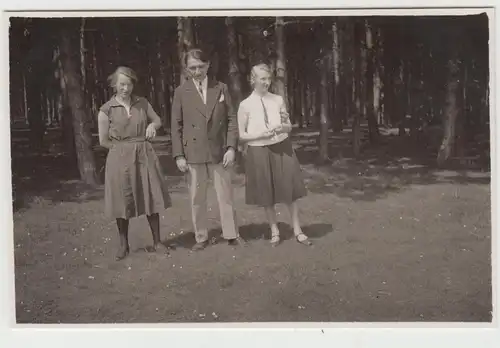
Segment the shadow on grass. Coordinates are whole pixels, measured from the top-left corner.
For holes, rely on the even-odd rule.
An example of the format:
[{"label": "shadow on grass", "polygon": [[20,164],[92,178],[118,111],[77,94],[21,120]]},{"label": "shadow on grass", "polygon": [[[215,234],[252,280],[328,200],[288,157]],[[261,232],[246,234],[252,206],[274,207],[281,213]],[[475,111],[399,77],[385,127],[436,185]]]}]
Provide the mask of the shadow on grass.
[{"label": "shadow on grass", "polygon": [[[104,196],[103,184],[96,188],[85,184],[78,180],[79,174],[75,169],[75,159],[71,158],[61,151],[56,151],[52,153],[37,154],[23,153],[14,153],[11,162],[12,173],[13,195],[12,199],[14,212],[28,207],[31,202],[38,200],[43,200],[53,204],[61,202],[80,202],[96,200],[102,200]],[[167,145],[162,143],[154,143],[155,149],[167,180],[171,192],[175,192],[185,179],[184,174],[177,169],[175,161],[171,156]],[[95,157],[97,172],[100,183],[104,183],[105,166],[107,150],[102,148],[95,148]]]},{"label": "shadow on grass", "polygon": [[461,185],[475,184],[490,185],[490,174],[488,170],[488,163],[483,162],[464,165],[456,162],[452,163],[445,168],[438,168],[435,161],[436,153],[420,144],[414,142],[410,137],[384,136],[377,145],[366,147],[357,158],[353,157],[349,134],[336,134],[330,136],[329,145],[329,155],[332,160],[327,163],[317,164],[317,150],[316,139],[313,132],[294,134],[294,143],[296,155],[303,168],[303,174],[310,192],[333,194],[340,197],[346,197],[358,201],[374,201],[405,189],[412,185],[429,185],[441,183],[447,183]]},{"label": "shadow on grass", "polygon": [[[304,170],[304,175],[309,191],[316,193],[328,193],[361,201],[374,201],[407,188],[411,185],[428,185],[440,183],[446,183],[462,185],[473,184],[490,184],[490,175],[488,170],[489,160],[483,156],[481,163],[466,167],[460,165],[450,166],[444,170],[435,166],[435,149],[431,149],[423,143],[417,143],[409,137],[402,137],[390,135],[381,136],[378,144],[365,146],[360,156],[355,158],[352,153],[351,137],[349,132],[330,133],[328,153],[331,159],[328,163],[318,164],[317,132],[305,129],[293,132],[292,139],[297,157]],[[15,150],[12,157],[13,186],[14,190],[13,205],[15,211],[24,208],[34,199],[42,198],[54,203],[65,201],[76,202],[103,199],[103,187],[96,189],[85,185],[78,181],[78,173],[67,169],[75,167],[74,160],[57,150],[41,155],[32,155],[27,151]],[[184,192],[186,176],[179,171],[171,154],[171,146],[169,140],[158,139],[153,144],[167,179],[170,192]],[[101,148],[95,151],[97,167],[101,181],[104,182],[104,168],[107,151]],[[237,154],[236,174],[241,174],[245,172],[243,155]],[[233,184],[242,185],[243,181],[237,179]]]},{"label": "shadow on grass", "polygon": [[[268,223],[253,223],[241,226],[240,225],[239,232],[241,237],[248,242],[258,240],[270,239],[270,231]],[[195,237],[193,232],[188,232],[171,239],[167,239],[163,243],[172,249],[181,248],[191,249],[195,243]],[[312,239],[318,239],[333,231],[332,224],[320,223],[308,225],[302,227],[304,233]],[[280,230],[280,236],[282,240],[288,240],[294,238],[293,230],[290,225],[280,222],[278,226]],[[211,244],[225,243],[225,241],[222,237],[222,232],[220,228],[216,228],[209,231],[209,240]]]}]

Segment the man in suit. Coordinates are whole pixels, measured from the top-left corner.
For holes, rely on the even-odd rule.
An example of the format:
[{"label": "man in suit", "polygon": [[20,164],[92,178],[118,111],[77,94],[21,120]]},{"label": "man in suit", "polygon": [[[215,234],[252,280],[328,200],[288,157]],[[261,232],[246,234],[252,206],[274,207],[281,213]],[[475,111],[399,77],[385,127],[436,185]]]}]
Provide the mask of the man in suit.
[{"label": "man in suit", "polygon": [[171,135],[172,139],[173,156],[180,171],[189,173],[189,187],[192,211],[192,221],[194,228],[196,243],[192,250],[203,250],[208,244],[207,193],[209,178],[213,181],[219,205],[223,237],[227,240],[230,245],[240,245],[244,243],[239,236],[235,210],[233,204],[233,192],[231,179],[238,139],[237,117],[226,85],[208,77],[207,72],[210,66],[210,61],[203,51],[199,49],[191,49],[186,55],[183,62],[190,78],[180,85],[175,91],[172,109]]}]

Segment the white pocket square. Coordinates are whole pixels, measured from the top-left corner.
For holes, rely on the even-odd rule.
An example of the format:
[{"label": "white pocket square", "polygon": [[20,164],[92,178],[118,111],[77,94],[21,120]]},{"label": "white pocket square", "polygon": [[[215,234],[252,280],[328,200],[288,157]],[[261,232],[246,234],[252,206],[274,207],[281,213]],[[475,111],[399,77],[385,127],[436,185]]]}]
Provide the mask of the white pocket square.
[{"label": "white pocket square", "polygon": [[223,93],[220,95],[219,102],[223,102],[225,98],[224,99],[224,94]]}]

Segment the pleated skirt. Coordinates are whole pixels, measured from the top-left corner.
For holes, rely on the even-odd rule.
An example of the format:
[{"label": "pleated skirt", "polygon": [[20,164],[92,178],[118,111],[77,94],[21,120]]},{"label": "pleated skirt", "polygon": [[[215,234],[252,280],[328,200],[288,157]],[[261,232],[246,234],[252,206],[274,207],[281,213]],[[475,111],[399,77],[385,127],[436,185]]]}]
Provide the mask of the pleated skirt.
[{"label": "pleated skirt", "polygon": [[246,183],[245,186],[246,195],[245,200],[247,205],[270,206],[279,203],[289,204],[308,194],[303,180],[301,168],[294,151],[290,139],[288,138],[283,141],[276,144],[265,146],[248,146],[247,152],[245,158]]}]

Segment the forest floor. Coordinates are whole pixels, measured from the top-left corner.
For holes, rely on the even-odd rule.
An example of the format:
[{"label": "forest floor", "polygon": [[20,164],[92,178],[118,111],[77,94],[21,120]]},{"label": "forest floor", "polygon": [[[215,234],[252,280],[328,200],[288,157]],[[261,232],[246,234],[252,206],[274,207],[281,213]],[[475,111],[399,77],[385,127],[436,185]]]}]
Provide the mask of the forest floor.
[{"label": "forest floor", "polygon": [[189,205],[185,178],[176,170],[168,152],[168,142],[159,141],[156,146],[170,184],[174,206],[160,215],[163,241],[172,248],[170,257],[144,252],[152,242],[145,217],[131,221],[131,255],[122,262],[113,261],[117,245],[115,223],[103,216],[103,189],[89,189],[61,170],[69,165],[63,156],[46,155],[31,159],[13,154],[13,178],[16,188],[14,219],[16,309],[17,323],[119,323],[321,321],[347,322],[360,321],[486,321],[492,320],[491,253],[490,172],[478,170],[446,170],[434,168],[430,161],[401,137],[385,137],[382,146],[367,149],[358,160],[351,158],[347,133],[331,135],[330,154],[335,161],[327,165],[317,165],[313,160],[317,151],[314,133],[302,131],[294,136],[297,154],[302,164],[309,194],[300,201],[303,229],[315,244],[310,248],[295,242],[284,210],[280,207],[280,225],[285,241],[275,249],[269,245],[269,231],[262,211],[244,204],[244,181],[240,167],[234,179],[236,201],[241,234],[248,242],[247,247],[233,248],[219,239],[218,209],[212,188],[209,195],[212,244],[202,252],[189,252],[194,240],[191,230]]}]

